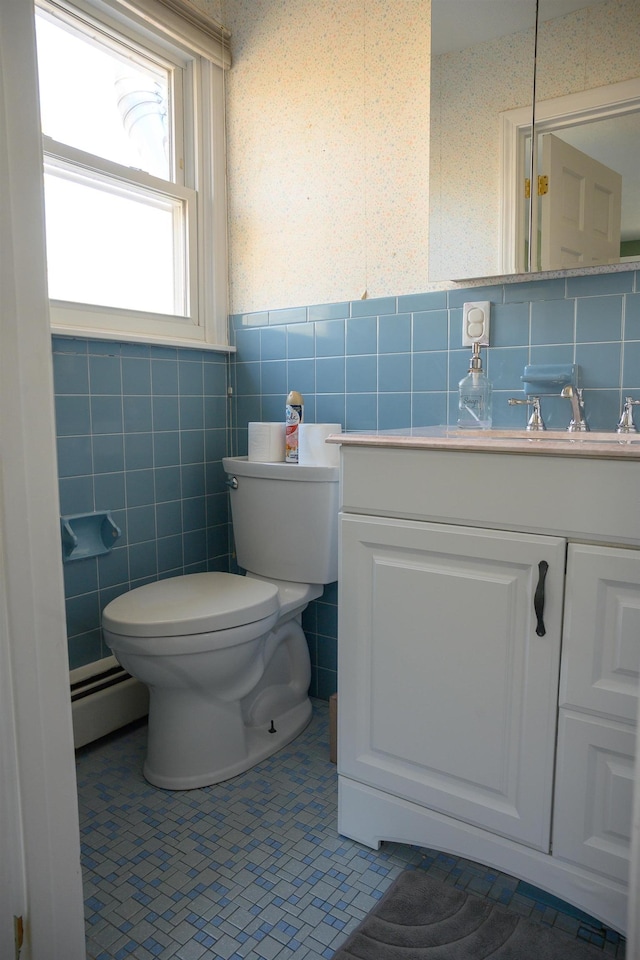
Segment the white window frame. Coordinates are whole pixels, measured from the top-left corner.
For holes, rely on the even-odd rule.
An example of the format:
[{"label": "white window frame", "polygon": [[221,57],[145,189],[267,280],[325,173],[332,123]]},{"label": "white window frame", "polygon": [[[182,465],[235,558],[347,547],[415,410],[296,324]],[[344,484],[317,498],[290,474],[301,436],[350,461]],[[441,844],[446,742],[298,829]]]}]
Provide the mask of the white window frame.
[{"label": "white window frame", "polygon": [[[229,66],[226,32],[203,14],[180,0],[36,0],[37,5],[56,13],[65,12],[98,22],[102,29],[120,34],[137,48],[178,67],[176,90],[176,142],[180,159],[176,179],[167,195],[184,200],[187,212],[186,241],[190,257],[190,269],[186,279],[189,316],[165,315],[50,299],[51,329],[56,334],[195,347],[228,351],[227,250],[224,102],[224,69]],[[162,191],[166,183],[146,173],[101,159],[98,165],[92,155],[44,137],[45,166],[63,165],[72,175],[73,167],[139,188]]]}]

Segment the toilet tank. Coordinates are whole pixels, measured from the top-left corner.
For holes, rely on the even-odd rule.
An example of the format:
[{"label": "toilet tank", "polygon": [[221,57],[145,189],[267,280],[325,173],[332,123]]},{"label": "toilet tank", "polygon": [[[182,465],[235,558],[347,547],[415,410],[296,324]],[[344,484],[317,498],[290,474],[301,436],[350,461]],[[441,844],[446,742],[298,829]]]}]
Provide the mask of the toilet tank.
[{"label": "toilet tank", "polygon": [[338,579],[339,468],[326,466],[303,466],[295,464],[251,462],[245,457],[223,459],[223,468],[238,484],[232,482],[230,496],[237,562],[243,569],[264,577],[303,583],[328,584]]}]

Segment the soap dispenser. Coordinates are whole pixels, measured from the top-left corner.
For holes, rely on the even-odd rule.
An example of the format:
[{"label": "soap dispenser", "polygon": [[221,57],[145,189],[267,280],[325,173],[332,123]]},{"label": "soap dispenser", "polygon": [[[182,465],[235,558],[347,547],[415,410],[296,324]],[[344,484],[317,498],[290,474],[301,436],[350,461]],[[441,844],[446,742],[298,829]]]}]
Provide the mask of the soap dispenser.
[{"label": "soap dispenser", "polygon": [[483,370],[479,344],[476,340],[473,344],[473,351],[467,375],[459,383],[459,412],[457,424],[459,428],[468,429],[490,429],[492,422],[492,385]]}]

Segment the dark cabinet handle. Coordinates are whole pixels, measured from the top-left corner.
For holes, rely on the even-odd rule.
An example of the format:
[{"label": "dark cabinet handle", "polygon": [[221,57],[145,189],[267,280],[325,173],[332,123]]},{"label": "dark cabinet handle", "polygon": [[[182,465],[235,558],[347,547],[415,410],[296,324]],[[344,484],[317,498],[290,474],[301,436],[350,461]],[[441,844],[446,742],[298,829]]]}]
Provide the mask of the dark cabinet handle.
[{"label": "dark cabinet handle", "polygon": [[539,575],[538,582],[534,597],[534,609],[537,620],[536,634],[541,637],[546,634],[546,630],[543,619],[544,612],[545,592],[545,580],[548,569],[548,564],[545,560],[538,563]]}]

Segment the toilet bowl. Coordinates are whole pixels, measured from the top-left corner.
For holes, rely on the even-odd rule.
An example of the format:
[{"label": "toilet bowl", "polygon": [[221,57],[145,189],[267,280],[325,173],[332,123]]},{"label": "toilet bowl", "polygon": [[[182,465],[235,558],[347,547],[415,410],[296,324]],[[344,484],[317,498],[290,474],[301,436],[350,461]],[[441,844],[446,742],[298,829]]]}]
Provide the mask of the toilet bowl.
[{"label": "toilet bowl", "polygon": [[[147,754],[143,771],[150,783],[166,789],[185,790],[220,782],[242,773],[295,738],[311,719],[308,691],[311,673],[308,647],[300,619],[308,603],[322,595],[324,584],[337,579],[338,468],[250,463],[242,458],[226,458],[225,468],[233,473],[234,483],[231,498],[238,561],[247,575],[216,572],[191,574],[150,583],[120,596],[104,607],[102,622],[105,640],[122,666],[150,689]],[[317,574],[318,582],[303,582],[289,577],[292,571]],[[279,543],[274,537],[278,518],[290,521]],[[247,532],[252,545],[244,546]]]}]

